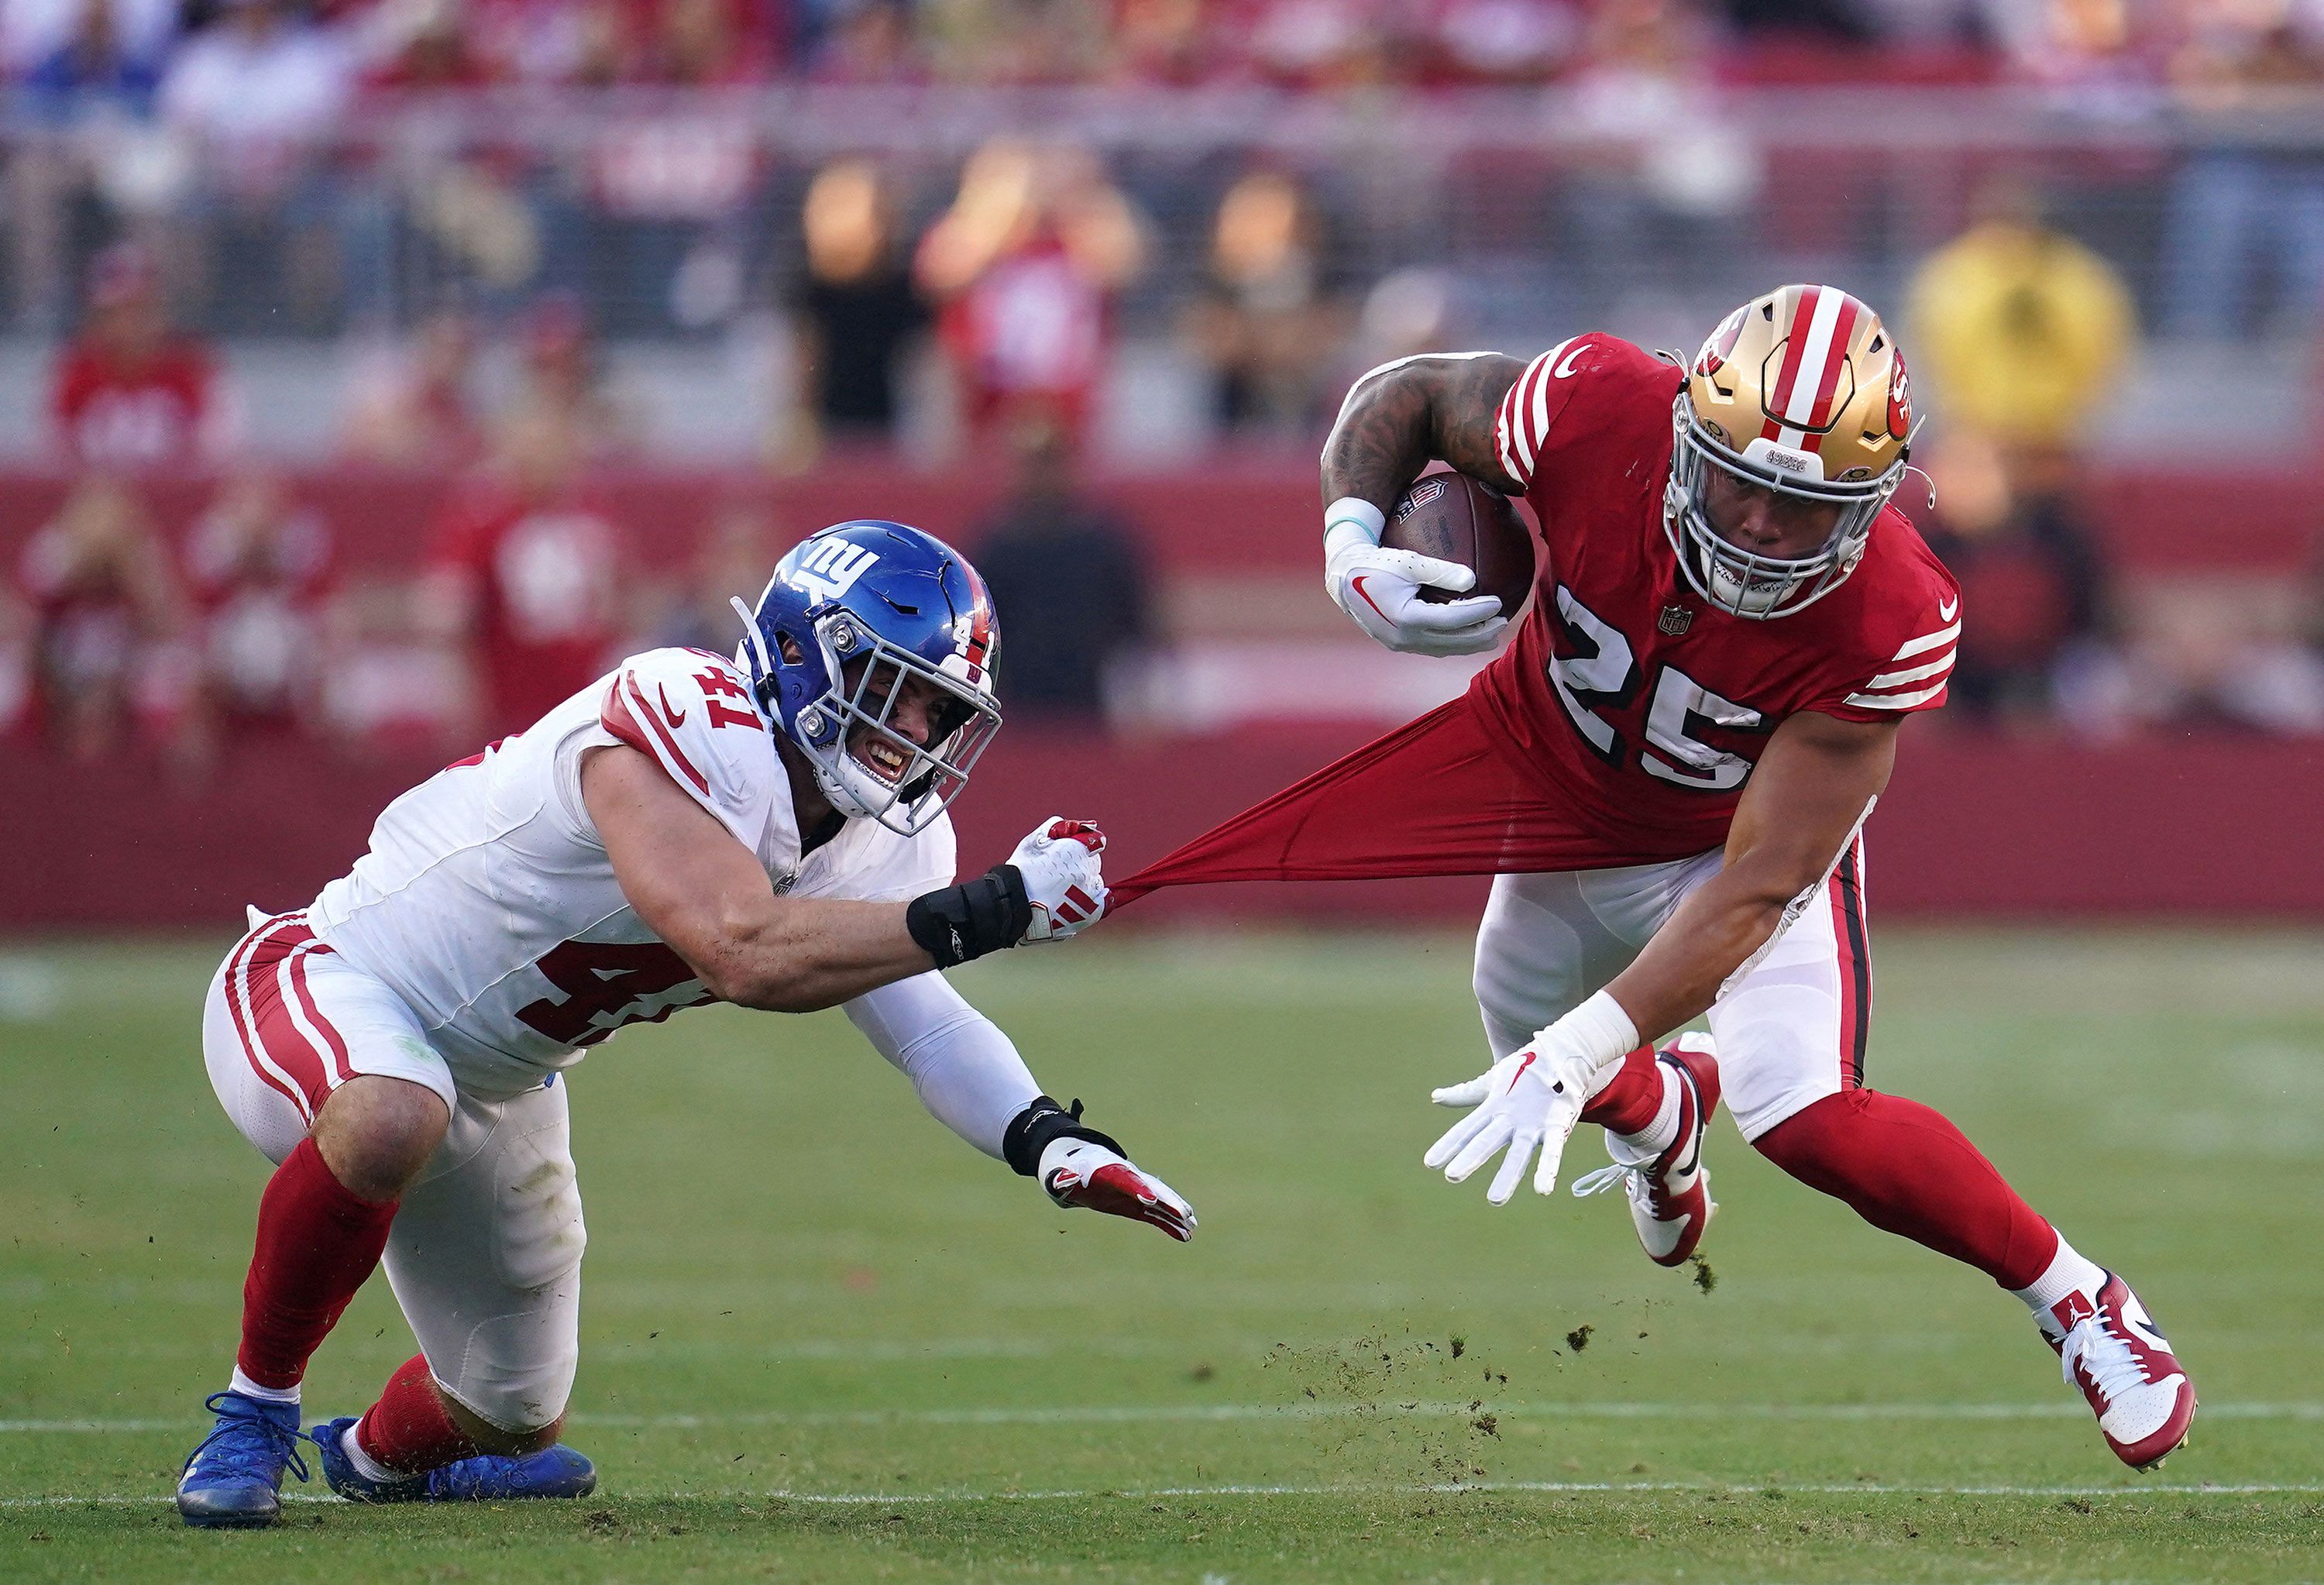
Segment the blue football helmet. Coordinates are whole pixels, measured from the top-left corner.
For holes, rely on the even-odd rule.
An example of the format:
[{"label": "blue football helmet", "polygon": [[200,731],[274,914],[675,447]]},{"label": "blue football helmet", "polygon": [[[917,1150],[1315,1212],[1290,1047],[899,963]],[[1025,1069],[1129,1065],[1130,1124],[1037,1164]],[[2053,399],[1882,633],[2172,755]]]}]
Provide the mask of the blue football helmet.
[{"label": "blue football helmet", "polygon": [[[735,663],[751,677],[757,699],[779,732],[807,756],[824,796],[847,818],[870,817],[907,836],[928,825],[964,788],[974,762],[1002,722],[992,683],[1000,642],[989,590],[971,565],[944,541],[892,521],[858,520],[820,530],[781,558],[754,611],[733,601],[747,627]],[[888,724],[907,677],[924,679],[939,696],[927,744],[915,743]]]}]

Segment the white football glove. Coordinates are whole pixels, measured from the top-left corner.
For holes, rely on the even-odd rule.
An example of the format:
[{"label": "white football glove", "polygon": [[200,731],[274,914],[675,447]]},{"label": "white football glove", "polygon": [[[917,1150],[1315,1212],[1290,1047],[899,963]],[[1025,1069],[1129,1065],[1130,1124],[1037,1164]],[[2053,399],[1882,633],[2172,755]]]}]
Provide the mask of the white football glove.
[{"label": "white football glove", "polygon": [[1019,871],[1031,908],[1032,921],[1021,940],[1027,944],[1065,939],[1079,933],[1102,917],[1107,905],[1107,890],[1102,878],[1102,857],[1106,839],[1094,825],[1051,816],[1019,843],[1007,862]]},{"label": "white football glove", "polygon": [[1147,1222],[1180,1242],[1191,1241],[1197,1221],[1191,1206],[1165,1183],[1140,1169],[1114,1150],[1091,1140],[1062,1137],[1051,1142],[1041,1154],[1038,1178],[1055,1202],[1062,1207],[1088,1209]]},{"label": "white football glove", "polygon": [[1475,1108],[1436,1141],[1423,1157],[1425,1166],[1443,1169],[1448,1182],[1462,1183],[1506,1146],[1508,1152],[1487,1193],[1489,1203],[1501,1206],[1513,1197],[1537,1147],[1541,1155],[1533,1186],[1542,1195],[1554,1192],[1563,1149],[1591,1093],[1596,1077],[1636,1046],[1638,1039],[1627,1014],[1602,991],[1471,1082],[1434,1090],[1431,1098],[1438,1105]]},{"label": "white football glove", "polygon": [[1472,569],[1409,550],[1382,548],[1364,524],[1343,518],[1330,524],[1325,536],[1325,584],[1332,598],[1370,637],[1392,650],[1441,657],[1486,652],[1495,648],[1508,622],[1497,598],[1484,595],[1434,604],[1421,598],[1423,587],[1463,594],[1475,585]]}]

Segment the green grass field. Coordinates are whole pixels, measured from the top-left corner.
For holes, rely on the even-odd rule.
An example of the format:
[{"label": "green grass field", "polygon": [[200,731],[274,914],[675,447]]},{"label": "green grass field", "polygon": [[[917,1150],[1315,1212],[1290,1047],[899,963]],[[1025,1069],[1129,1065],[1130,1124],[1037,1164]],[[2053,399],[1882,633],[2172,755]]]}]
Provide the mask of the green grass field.
[{"label": "green grass field", "polygon": [[[941,1130],[835,1012],[798,1021],[714,1009],[622,1036],[575,1077],[576,1146],[589,1215],[584,1355],[570,1435],[603,1471],[594,1499],[485,1509],[363,1509],[307,1494],[272,1533],[189,1533],[164,1499],[227,1366],[262,1163],[217,1111],[199,1064],[196,1013],[213,949],[55,946],[0,958],[0,1579],[1047,1579],[1052,1580],[2280,1580],[2324,1578],[2324,1284],[2311,1246],[2324,1190],[2324,950],[2312,935],[1891,935],[1883,944],[1869,1080],[1949,1110],[2084,1250],[2128,1272],[2198,1377],[2205,1404],[2191,1445],[2147,1479],[2117,1467],[2019,1307],[1976,1274],[1879,1234],[1762,1164],[1723,1122],[1711,1144],[1723,1212],[1706,1246],[1713,1284],[1646,1264],[1617,1198],[1485,1204],[1481,1179],[1452,1189],[1418,1165],[1444,1120],[1425,1092],[1481,1064],[1462,940],[1436,937],[1132,937],[1001,958],[960,974],[1059,1096],[1075,1096],[1198,1205],[1203,1230],[1186,1248],[1131,1224],[1065,1212]],[[309,1418],[358,1410],[411,1344],[383,1281],[360,1296],[308,1379]],[[1567,1175],[1602,1158],[1585,1129]]]}]

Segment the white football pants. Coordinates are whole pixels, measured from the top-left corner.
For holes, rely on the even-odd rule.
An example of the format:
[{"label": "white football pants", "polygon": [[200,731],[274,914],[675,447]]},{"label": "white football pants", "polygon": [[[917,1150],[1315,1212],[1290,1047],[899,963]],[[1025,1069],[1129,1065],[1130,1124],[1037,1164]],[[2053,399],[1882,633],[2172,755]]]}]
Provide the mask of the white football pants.
[{"label": "white football pants", "polygon": [[[1757,960],[1730,979],[1708,1015],[1720,1069],[1723,1099],[1747,1138],[1757,1138],[1819,1099],[1860,1085],[1870,1007],[1870,965],[1862,905],[1862,845],[1859,836],[1831,874],[1792,909],[1791,921]],[[1687,894],[1720,869],[1722,854],[1715,851],[1689,860],[1637,867],[1561,873],[1504,874],[1496,877],[1478,935],[1473,981],[1489,1045],[1497,1061],[1600,989],[1626,967]]]},{"label": "white football pants", "polygon": [[409,1009],[386,987],[313,941],[299,914],[265,920],[231,953],[210,986],[204,1013],[204,1055],[213,1087],[235,1126],[277,1165],[294,1149],[330,1092],[356,1074],[380,1074],[426,1085],[446,1100],[452,1115],[443,1144],[400,1203],[382,1263],[438,1386],[485,1422],[512,1433],[539,1429],[564,1414],[578,1360],[579,1268],[586,1237],[569,1140],[567,1087],[563,1078],[503,1100],[463,1094]]}]

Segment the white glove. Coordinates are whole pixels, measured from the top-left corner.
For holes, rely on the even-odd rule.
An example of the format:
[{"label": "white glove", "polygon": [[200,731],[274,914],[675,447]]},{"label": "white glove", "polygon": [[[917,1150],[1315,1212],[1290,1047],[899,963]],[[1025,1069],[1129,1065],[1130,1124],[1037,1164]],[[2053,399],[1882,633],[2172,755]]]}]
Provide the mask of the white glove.
[{"label": "white glove", "polygon": [[1438,1105],[1475,1108],[1440,1138],[1423,1157],[1425,1166],[1443,1169],[1448,1181],[1460,1184],[1506,1146],[1508,1151],[1487,1193],[1489,1203],[1505,1205],[1515,1193],[1537,1147],[1542,1155],[1533,1183],[1538,1194],[1553,1193],[1563,1147],[1591,1096],[1597,1075],[1636,1046],[1637,1038],[1628,1016],[1602,991],[1471,1082],[1433,1091],[1432,1099]]},{"label": "white glove", "polygon": [[1190,1241],[1197,1221],[1190,1204],[1166,1184],[1105,1146],[1085,1139],[1061,1138],[1051,1142],[1043,1152],[1038,1169],[1039,1181],[1056,1203],[1065,1208],[1084,1208],[1146,1222],[1181,1242]]},{"label": "white glove", "polygon": [[1462,593],[1475,586],[1472,569],[1408,550],[1381,548],[1377,530],[1358,517],[1342,516],[1328,523],[1325,538],[1325,584],[1332,598],[1370,637],[1392,650],[1440,657],[1485,652],[1496,647],[1508,622],[1497,598],[1484,595],[1434,604],[1420,597],[1423,587]]},{"label": "white glove", "polygon": [[1061,940],[1079,933],[1102,917],[1107,905],[1107,889],[1102,879],[1102,857],[1106,839],[1094,825],[1051,816],[1019,843],[1007,862],[1019,871],[1033,917],[1022,939],[1026,944]]}]

